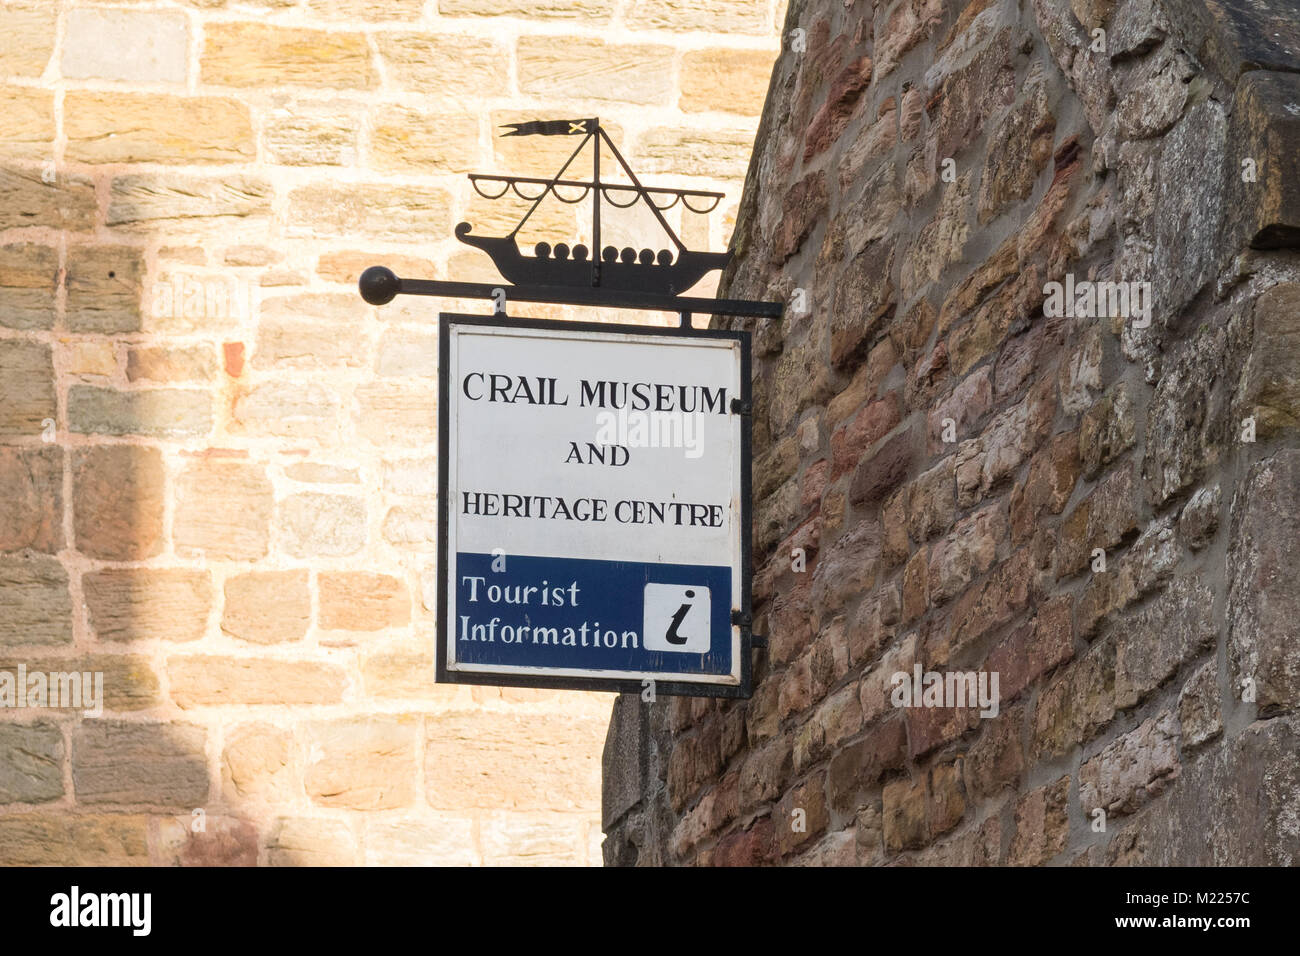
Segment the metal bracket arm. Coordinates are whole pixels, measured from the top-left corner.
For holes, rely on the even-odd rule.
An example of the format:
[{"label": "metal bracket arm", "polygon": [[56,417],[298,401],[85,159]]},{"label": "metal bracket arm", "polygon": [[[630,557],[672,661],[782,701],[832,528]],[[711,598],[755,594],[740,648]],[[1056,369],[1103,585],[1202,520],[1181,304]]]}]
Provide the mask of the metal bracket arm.
[{"label": "metal bracket arm", "polygon": [[767,301],[674,296],[670,294],[611,290],[598,287],[588,289],[552,286],[526,286],[401,278],[386,267],[372,266],[361,274],[358,285],[362,298],[371,305],[385,305],[399,294],[491,300],[503,291],[508,301],[560,304],[626,309],[766,318],[780,318],[783,313],[784,303]]}]

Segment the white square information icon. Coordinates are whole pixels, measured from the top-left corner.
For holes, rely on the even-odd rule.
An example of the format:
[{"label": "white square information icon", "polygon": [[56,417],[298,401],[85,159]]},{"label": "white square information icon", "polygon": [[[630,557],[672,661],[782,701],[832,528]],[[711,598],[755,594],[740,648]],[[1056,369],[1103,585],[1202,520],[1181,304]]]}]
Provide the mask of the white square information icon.
[{"label": "white square information icon", "polygon": [[681,652],[701,654],[709,652],[711,645],[711,601],[709,588],[704,586],[647,583],[644,590],[643,645],[646,650]]}]

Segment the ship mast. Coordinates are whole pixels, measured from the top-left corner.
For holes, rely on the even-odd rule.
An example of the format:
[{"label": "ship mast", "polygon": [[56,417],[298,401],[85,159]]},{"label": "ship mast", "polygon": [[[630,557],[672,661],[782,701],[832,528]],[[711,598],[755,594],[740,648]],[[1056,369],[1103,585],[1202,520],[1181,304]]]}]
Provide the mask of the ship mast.
[{"label": "ship mast", "polygon": [[600,120],[597,116],[594,121],[595,131],[593,143],[593,246],[591,254],[592,268],[592,278],[591,283],[593,287],[599,287],[601,278],[601,249],[600,216],[600,201],[601,195],[600,172],[601,134]]}]

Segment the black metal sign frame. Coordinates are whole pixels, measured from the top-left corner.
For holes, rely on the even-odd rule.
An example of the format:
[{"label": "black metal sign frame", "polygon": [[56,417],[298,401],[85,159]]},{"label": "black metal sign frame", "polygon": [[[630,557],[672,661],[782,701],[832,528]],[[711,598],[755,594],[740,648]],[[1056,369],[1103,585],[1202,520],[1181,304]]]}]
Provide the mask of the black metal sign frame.
[{"label": "black metal sign frame", "polygon": [[[438,563],[436,678],[438,682],[517,687],[643,693],[647,681],[652,682],[655,695],[736,698],[748,699],[752,694],[752,598],[751,513],[752,481],[751,410],[752,401],[750,332],[725,330],[681,330],[673,327],[564,321],[443,313],[439,316]],[[720,339],[739,342],[741,395],[730,411],[741,417],[740,510],[740,608],[731,609],[732,625],[739,628],[739,684],[730,684],[660,680],[649,674],[640,679],[560,676],[473,671],[454,671],[447,668],[448,642],[452,637],[448,627],[448,590],[450,501],[448,495],[451,461],[448,420],[450,404],[450,328],[458,325],[513,329],[557,330],[590,333],[619,333],[673,338]]]}]

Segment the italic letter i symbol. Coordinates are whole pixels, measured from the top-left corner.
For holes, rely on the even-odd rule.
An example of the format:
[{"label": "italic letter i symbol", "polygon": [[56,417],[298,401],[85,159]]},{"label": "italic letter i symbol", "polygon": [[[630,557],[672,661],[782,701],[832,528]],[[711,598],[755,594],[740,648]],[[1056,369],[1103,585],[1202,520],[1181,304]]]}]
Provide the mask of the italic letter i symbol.
[{"label": "italic letter i symbol", "polygon": [[[666,639],[670,644],[681,645],[687,643],[688,637],[678,635],[678,629],[682,621],[692,606],[689,602],[680,606],[673,616],[671,623],[666,635]],[[684,596],[692,599],[696,593],[692,590],[687,590]]]}]

